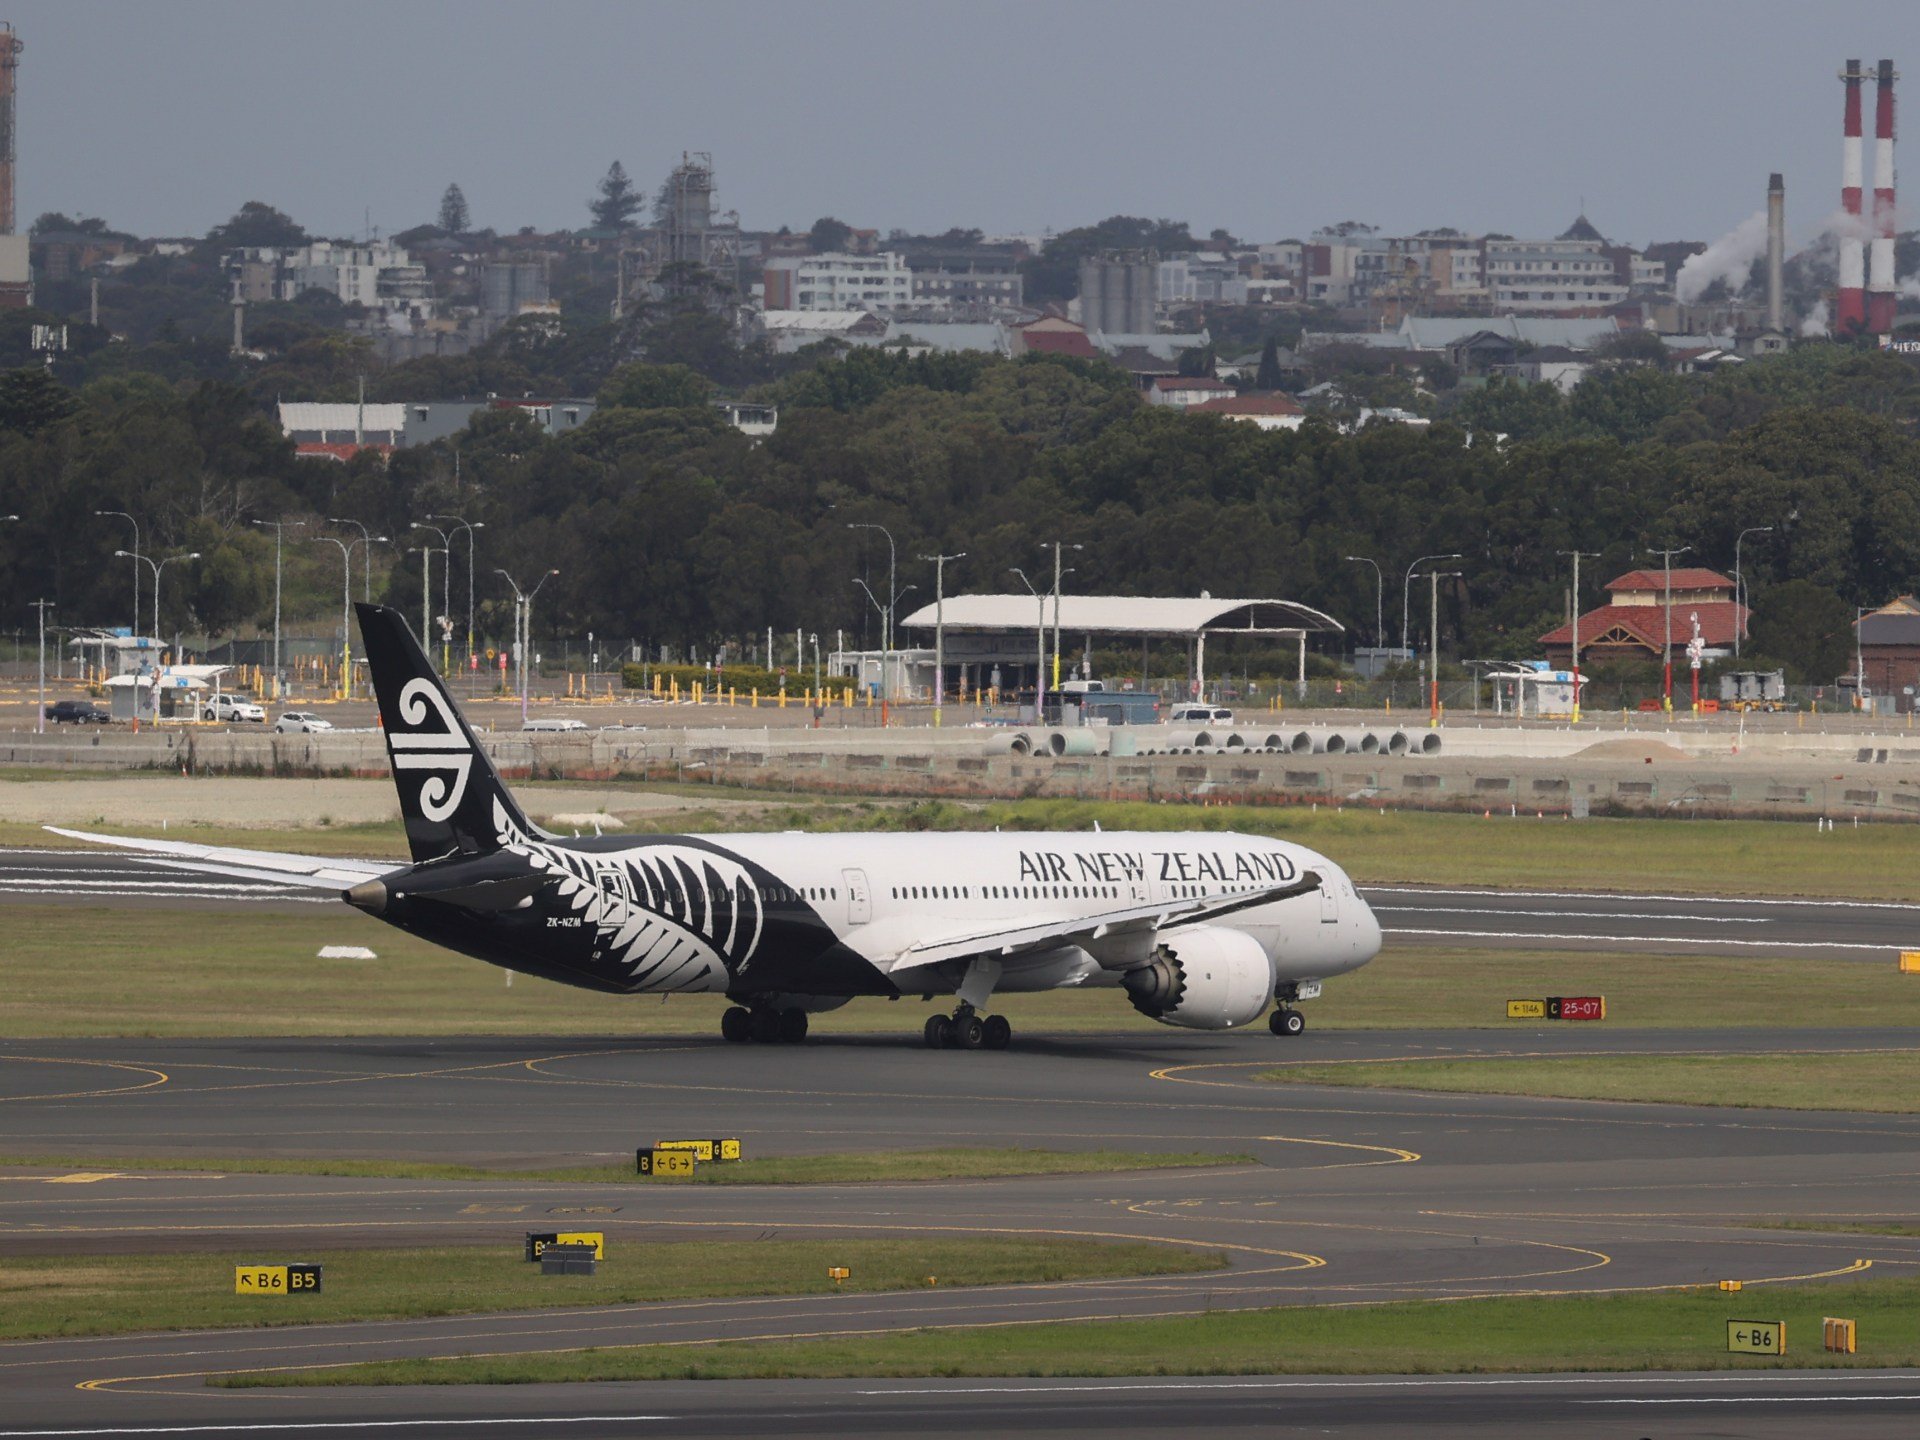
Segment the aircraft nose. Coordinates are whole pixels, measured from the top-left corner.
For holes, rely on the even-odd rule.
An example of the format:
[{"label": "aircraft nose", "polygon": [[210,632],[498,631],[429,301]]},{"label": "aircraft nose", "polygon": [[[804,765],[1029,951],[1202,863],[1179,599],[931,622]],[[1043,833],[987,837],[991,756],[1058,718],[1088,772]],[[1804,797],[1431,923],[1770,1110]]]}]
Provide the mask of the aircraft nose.
[{"label": "aircraft nose", "polygon": [[1383,931],[1376,915],[1364,899],[1359,898],[1356,890],[1356,904],[1353,915],[1356,947],[1364,957],[1369,959],[1378,954],[1383,944]]}]

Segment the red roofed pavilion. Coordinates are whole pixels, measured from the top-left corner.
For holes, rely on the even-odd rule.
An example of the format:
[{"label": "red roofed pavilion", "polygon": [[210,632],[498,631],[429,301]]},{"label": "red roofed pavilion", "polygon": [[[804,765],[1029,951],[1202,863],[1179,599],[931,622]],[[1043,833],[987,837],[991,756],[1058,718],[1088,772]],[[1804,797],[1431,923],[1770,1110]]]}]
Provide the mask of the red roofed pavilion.
[{"label": "red roofed pavilion", "polygon": [[[1611,602],[1579,616],[1580,649],[1583,660],[1630,656],[1660,659],[1668,633],[1666,602],[1670,587],[1672,613],[1671,634],[1676,660],[1683,654],[1697,616],[1702,641],[1708,652],[1732,650],[1736,634],[1745,637],[1749,611],[1734,602],[1734,580],[1710,569],[1691,568],[1671,570],[1649,569],[1630,572],[1607,584]],[[1571,663],[1573,626],[1564,624],[1539,638],[1549,663],[1564,669]]]}]

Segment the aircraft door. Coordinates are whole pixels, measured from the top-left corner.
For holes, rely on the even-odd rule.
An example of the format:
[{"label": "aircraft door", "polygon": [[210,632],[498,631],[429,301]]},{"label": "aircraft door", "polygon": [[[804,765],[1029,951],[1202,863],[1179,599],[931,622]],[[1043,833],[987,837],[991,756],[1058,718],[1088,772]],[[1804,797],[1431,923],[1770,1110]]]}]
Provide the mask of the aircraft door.
[{"label": "aircraft door", "polygon": [[842,872],[847,891],[849,925],[867,924],[872,919],[871,896],[865,871],[857,869],[847,869]]},{"label": "aircraft door", "polygon": [[1322,924],[1336,924],[1340,921],[1338,895],[1333,883],[1324,878],[1319,889]]}]

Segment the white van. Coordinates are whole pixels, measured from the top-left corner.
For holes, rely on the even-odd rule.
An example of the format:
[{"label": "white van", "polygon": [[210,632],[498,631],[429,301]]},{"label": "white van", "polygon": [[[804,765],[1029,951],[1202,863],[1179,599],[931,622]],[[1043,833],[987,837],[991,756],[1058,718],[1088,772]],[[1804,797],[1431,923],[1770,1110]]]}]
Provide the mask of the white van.
[{"label": "white van", "polygon": [[568,718],[532,718],[523,723],[523,732],[566,733],[585,731],[588,727],[582,720]]},{"label": "white van", "polygon": [[1227,708],[1197,703],[1180,705],[1173,708],[1165,723],[1172,724],[1232,724],[1234,719],[1233,712]]}]

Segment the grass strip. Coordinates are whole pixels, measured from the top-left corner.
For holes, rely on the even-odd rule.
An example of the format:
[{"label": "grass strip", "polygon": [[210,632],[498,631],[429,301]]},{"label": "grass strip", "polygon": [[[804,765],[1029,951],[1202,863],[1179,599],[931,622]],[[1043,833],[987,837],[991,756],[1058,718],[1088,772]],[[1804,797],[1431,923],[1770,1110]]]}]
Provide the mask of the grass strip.
[{"label": "grass strip", "polygon": [[1759,1054],[1632,1054],[1501,1057],[1289,1065],[1258,1073],[1269,1082],[1669,1104],[1909,1114],[1920,1110],[1920,1048],[1909,1050],[1834,1051],[1800,1050]]},{"label": "grass strip", "polygon": [[[241,1251],[7,1260],[0,1268],[0,1340],[152,1331],[426,1317],[560,1306],[656,1302],[682,1299],[817,1294],[835,1289],[827,1268],[844,1265],[852,1273],[838,1288],[876,1292],[925,1286],[930,1275],[942,1286],[971,1286],[1197,1272],[1222,1268],[1226,1258],[1214,1250],[1148,1243],[1017,1237],[646,1243],[614,1231],[596,1276],[547,1277],[524,1259],[517,1241],[488,1246],[285,1253],[272,1247]],[[235,1265],[319,1260],[325,1280],[319,1295],[267,1298],[234,1294]]]},{"label": "grass strip", "polygon": [[[1911,1324],[1920,1280],[1898,1279],[1840,1285],[1754,1288],[1734,1297],[1711,1289],[1613,1295],[1571,1295],[1235,1312],[1152,1320],[927,1329],[846,1338],[660,1345],[368,1363],[326,1370],[264,1372],[216,1377],[210,1383],[232,1387],[504,1383],[760,1378],[1165,1376],[1293,1373],[1392,1374],[1905,1366],[1920,1362],[1920,1341]],[[1725,1349],[1728,1319],[1787,1321],[1788,1354],[1778,1360],[1729,1355]],[[1838,1314],[1859,1321],[1857,1355],[1827,1355],[1820,1349],[1821,1317]]]},{"label": "grass strip", "polygon": [[[1584,821],[1339,807],[1205,805],[1085,800],[1025,800],[984,803],[864,799],[788,802],[751,789],[604,783],[608,797],[644,790],[760,802],[754,805],[632,819],[636,832],[780,831],[861,832],[1052,830],[1232,831],[1288,839],[1324,852],[1362,883],[1418,883],[1568,889],[1570,876],[1584,889],[1710,894],[1920,900],[1920,872],[1907,863],[1912,831],[1899,823],[1827,831],[1777,821],[1598,818]],[[204,825],[174,826],[165,838],[336,855],[398,855],[405,849],[398,823],[254,830]],[[158,831],[113,825],[98,817],[83,785],[76,785],[74,826],[118,833],[159,835]],[[45,845],[49,837],[37,826],[0,820],[0,844]]]},{"label": "grass strip", "polygon": [[1920,1237],[1920,1222],[1865,1220],[1830,1220],[1801,1218],[1754,1221],[1749,1223],[1756,1227],[1786,1230],[1899,1237]]},{"label": "grass strip", "polygon": [[0,1167],[131,1172],[149,1170],[459,1181],[639,1184],[643,1186],[696,1185],[814,1185],[994,1178],[1254,1164],[1253,1157],[1242,1154],[948,1147],[936,1149],[762,1157],[698,1166],[692,1181],[668,1181],[639,1176],[633,1162],[513,1169],[406,1161],[311,1157],[148,1157],[128,1159],[75,1156],[0,1156]]},{"label": "grass strip", "polygon": [[[315,905],[294,913],[146,908],[123,944],[92,908],[20,903],[0,908],[7,929],[6,984],[0,987],[0,1035],[19,1037],[123,1036],[514,1035],[717,1039],[722,996],[674,996],[667,1003],[593,994],[522,978],[434,946],[342,905]],[[1329,982],[1324,998],[1305,1007],[1312,1028],[1517,1028],[1503,1017],[1508,996],[1599,993],[1608,997],[1610,1024],[1638,1027],[1739,1028],[1780,1024],[1779,995],[1794,994],[1793,1022],[1808,1027],[1920,1025],[1920,983],[1900,974],[1890,953],[1883,965],[1859,961],[1471,948],[1390,941],[1384,953],[1361,971]],[[1093,988],[995,997],[993,1009],[1011,1019],[1017,1036],[1033,1033],[1166,1033],[1128,1006],[1118,989]],[[915,1045],[929,1007],[915,999],[897,1005],[865,1000],[812,1018],[818,1038],[875,1033]],[[326,945],[367,945],[378,960],[318,960]]]}]

